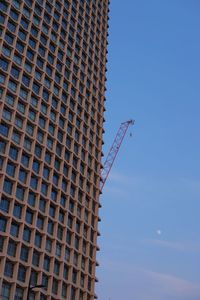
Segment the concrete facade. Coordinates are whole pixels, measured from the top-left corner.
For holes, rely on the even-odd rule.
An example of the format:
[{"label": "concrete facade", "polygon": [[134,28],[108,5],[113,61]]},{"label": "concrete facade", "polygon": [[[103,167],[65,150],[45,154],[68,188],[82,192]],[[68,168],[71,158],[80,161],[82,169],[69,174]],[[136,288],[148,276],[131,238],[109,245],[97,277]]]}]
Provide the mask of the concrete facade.
[{"label": "concrete facade", "polygon": [[7,1],[1,0],[0,5],[0,299],[13,299],[18,300],[27,298],[29,282],[32,286],[43,285],[43,287],[30,290],[29,299],[42,299],[92,300],[96,297],[94,289],[96,279],[95,274],[98,230],[99,192],[103,123],[106,63],[108,8],[108,0],[12,0]]}]

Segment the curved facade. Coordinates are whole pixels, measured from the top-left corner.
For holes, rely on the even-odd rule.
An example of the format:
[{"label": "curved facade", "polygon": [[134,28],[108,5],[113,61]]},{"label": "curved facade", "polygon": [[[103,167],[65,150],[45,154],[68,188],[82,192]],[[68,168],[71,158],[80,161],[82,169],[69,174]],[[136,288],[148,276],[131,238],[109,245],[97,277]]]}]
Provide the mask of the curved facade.
[{"label": "curved facade", "polygon": [[[24,0],[2,1],[0,3],[0,294],[1,299],[42,299],[92,300],[97,297],[94,292],[96,259],[98,229],[99,189],[102,144],[107,42],[108,0]],[[38,288],[27,288],[42,285]]]}]

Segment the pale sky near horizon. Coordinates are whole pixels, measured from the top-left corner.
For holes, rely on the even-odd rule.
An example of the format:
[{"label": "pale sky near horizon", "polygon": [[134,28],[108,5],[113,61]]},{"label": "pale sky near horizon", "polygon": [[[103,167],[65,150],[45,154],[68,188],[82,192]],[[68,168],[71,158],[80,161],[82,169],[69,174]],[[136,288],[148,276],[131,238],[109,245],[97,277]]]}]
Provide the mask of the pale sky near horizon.
[{"label": "pale sky near horizon", "polygon": [[200,0],[111,0],[110,11],[108,70],[105,134],[105,157],[121,122],[131,118],[137,121],[132,129],[133,137],[127,136],[121,148],[101,198],[102,207],[100,212],[101,220],[99,227],[102,236],[97,240],[101,250],[98,254],[99,267],[97,273],[99,281],[96,285],[96,292],[100,300],[200,300],[200,129]]}]

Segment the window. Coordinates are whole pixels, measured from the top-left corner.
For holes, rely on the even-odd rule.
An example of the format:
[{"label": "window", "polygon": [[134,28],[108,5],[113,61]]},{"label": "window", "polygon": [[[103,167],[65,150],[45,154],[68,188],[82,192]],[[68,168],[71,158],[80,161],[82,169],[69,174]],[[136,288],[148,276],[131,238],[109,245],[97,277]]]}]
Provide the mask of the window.
[{"label": "window", "polygon": [[26,55],[29,60],[33,61],[34,57],[34,53],[30,50],[28,48],[27,53]]},{"label": "window", "polygon": [[40,256],[38,252],[34,250],[32,260],[33,265],[38,266],[39,266],[40,258]]},{"label": "window", "polygon": [[6,172],[9,176],[14,177],[15,171],[16,168],[14,164],[8,162],[7,165]]},{"label": "window", "polygon": [[52,292],[55,294],[59,293],[58,292],[58,282],[54,277],[52,287]]},{"label": "window", "polygon": [[50,269],[50,258],[47,256],[44,257],[44,261],[43,268],[47,271],[51,270]]},{"label": "window", "polygon": [[26,268],[24,266],[20,265],[18,269],[18,275],[17,279],[20,281],[24,282],[26,277]]},{"label": "window", "polygon": [[19,102],[18,103],[17,108],[19,112],[21,112],[23,115],[25,112],[25,105],[23,103]]},{"label": "window", "polygon": [[33,286],[37,285],[38,275],[38,273],[37,272],[32,270],[31,273],[31,280],[30,278],[31,282],[31,285],[35,285]]},{"label": "window", "polygon": [[26,36],[27,36],[26,32],[24,32],[24,31],[20,29],[18,33],[18,35],[24,42],[26,40]]},{"label": "window", "polygon": [[38,145],[36,145],[35,148],[35,155],[40,158],[42,153],[42,148]]},{"label": "window", "polygon": [[48,237],[46,240],[46,248],[45,249],[49,252],[51,252],[52,248],[52,242]]},{"label": "window", "polygon": [[64,279],[68,279],[68,273],[69,271],[67,265],[64,265],[63,274]]},{"label": "window", "polygon": [[2,52],[5,56],[10,57],[11,55],[11,50],[5,46],[2,47]]},{"label": "window", "polygon": [[12,241],[14,240],[9,240],[9,242],[7,250],[8,255],[13,256],[11,257],[15,257],[16,256],[16,252],[17,246],[16,242]]},{"label": "window", "polygon": [[38,183],[38,179],[37,178],[32,176],[30,182],[30,187],[35,190],[37,190]]},{"label": "window", "polygon": [[34,193],[30,192],[29,193],[28,198],[28,202],[30,205],[34,207],[35,205],[36,199],[36,195]]},{"label": "window", "polygon": [[[28,138],[25,137],[24,142],[24,148],[29,151],[31,151],[31,149],[32,141]],[[33,127],[29,125],[27,125],[27,132],[29,129],[29,133],[30,135],[33,134],[33,129],[32,131]]]},{"label": "window", "polygon": [[[18,52],[22,54],[24,52],[24,48],[25,48],[23,44],[19,41],[17,41],[16,46],[16,50],[17,48]],[[19,66],[20,62],[21,60],[22,62],[22,58],[20,57],[16,54],[15,57],[15,61]],[[15,77],[14,74],[13,76]]]},{"label": "window", "polygon": [[12,139],[15,143],[20,144],[20,140],[21,136],[18,132],[14,131],[13,130]]},{"label": "window", "polygon": [[4,124],[0,124],[0,134],[1,134],[7,137],[9,132],[9,127],[8,126]]},{"label": "window", "polygon": [[51,154],[48,152],[46,152],[45,155],[45,161],[49,164],[51,164]]},{"label": "window", "polygon": [[42,230],[44,226],[44,219],[40,216],[38,216],[37,221],[37,227]]},{"label": "window", "polygon": [[0,230],[1,232],[5,232],[6,230],[7,220],[4,218],[0,216]]},{"label": "window", "polygon": [[24,65],[25,70],[29,73],[33,72],[32,71],[32,67],[27,60]]},{"label": "window", "polygon": [[27,210],[26,213],[25,219],[27,223],[32,224],[33,222],[33,213],[31,211]]},{"label": "window", "polygon": [[19,77],[20,72],[17,68],[13,67],[11,69],[11,75],[16,78],[18,79]]},{"label": "window", "polygon": [[23,240],[29,243],[30,242],[31,234],[31,230],[27,227],[24,228],[23,236]]},{"label": "window", "polygon": [[7,277],[12,277],[13,276],[14,264],[7,260],[5,266],[4,271],[4,275],[9,276]]},{"label": "window", "polygon": [[26,182],[27,176],[27,172],[21,169],[20,168],[19,175],[19,180],[24,183]]},{"label": "window", "polygon": [[15,124],[18,128],[22,128],[23,126],[23,119],[22,121],[21,117],[16,116],[15,119]]},{"label": "window", "polygon": [[21,24],[24,29],[27,29],[29,24],[23,17],[21,20]]},{"label": "window", "polygon": [[15,105],[14,104],[14,97],[11,95],[7,94],[6,96],[6,100],[5,98],[7,104],[9,104],[11,106]]},{"label": "window", "polygon": [[26,167],[28,167],[29,163],[29,156],[28,156],[24,154],[22,154],[21,163]]},{"label": "window", "polygon": [[24,84],[24,86],[25,84],[28,88],[30,84],[30,80],[28,76],[24,75],[22,77],[22,81]]},{"label": "window", "polygon": [[41,191],[44,195],[47,195],[48,189],[48,185],[44,182],[42,182]]},{"label": "window", "polygon": [[10,232],[11,235],[15,237],[18,237],[19,233],[19,225],[18,224],[13,222],[11,225]]},{"label": "window", "polygon": [[42,237],[39,233],[36,233],[35,236],[35,245],[40,248],[41,247]]},{"label": "window", "polygon": [[24,293],[23,289],[20,287],[16,287],[15,294],[15,299],[13,300],[23,300],[24,296],[23,298]]},{"label": "window", "polygon": [[8,5],[7,6],[6,2],[2,2],[4,1],[0,2],[0,10],[6,12],[7,11]]},{"label": "window", "polygon": [[5,81],[5,76],[1,74],[0,75],[0,83],[2,83],[2,85]]},{"label": "window", "polygon": [[[33,136],[34,130],[34,126],[29,123],[28,123],[26,127],[26,132],[31,136]],[[31,144],[30,140],[26,139],[26,143],[24,140],[24,144],[27,150],[30,150],[30,142]],[[32,120],[33,116],[32,113],[29,112],[29,116]]]},{"label": "window", "polygon": [[39,117],[39,125],[43,128],[45,128],[46,121],[43,117]]},{"label": "window", "polygon": [[5,153],[6,147],[6,142],[2,141],[0,141],[0,153]]},{"label": "window", "polygon": [[14,37],[13,36],[9,34],[5,34],[5,37],[4,37],[7,42],[8,43],[12,45],[14,40]]},{"label": "window", "polygon": [[23,201],[24,200],[24,196],[25,190],[23,187],[19,186],[17,186],[16,192],[16,196],[19,200]]},{"label": "window", "polygon": [[12,113],[8,110],[4,108],[3,113],[3,118],[9,121],[10,121],[12,117]]},{"label": "window", "polygon": [[23,261],[27,262],[28,261],[28,257],[29,251],[28,247],[24,246],[21,247],[20,259]]},{"label": "window", "polygon": [[60,244],[58,243],[56,243],[56,254],[59,258],[61,256],[61,252],[62,248]]},{"label": "window", "polygon": [[[5,282],[2,283],[1,292],[1,296],[2,300],[9,300],[10,298],[11,285],[9,283]],[[2,2],[0,5],[3,4]]]},{"label": "window", "polygon": [[13,214],[16,218],[21,219],[22,210],[22,206],[18,205],[20,204],[16,204],[14,205]]},{"label": "window", "polygon": [[17,160],[18,155],[18,151],[15,147],[11,146],[9,152],[9,157],[13,159],[13,160]]},{"label": "window", "polygon": [[10,181],[6,179],[5,179],[3,188],[4,192],[9,193],[7,194],[11,194],[12,193],[13,183]]},{"label": "window", "polygon": [[8,199],[4,198],[3,197],[0,201],[0,210],[1,210],[8,213],[9,211],[10,203]]},{"label": "window", "polygon": [[47,232],[51,235],[53,235],[54,225],[54,224],[50,219],[48,222]]},{"label": "window", "polygon": [[0,59],[0,65],[1,69],[7,71],[8,69],[8,67],[9,63],[4,59]]},{"label": "window", "polygon": [[39,205],[39,207],[40,211],[45,212],[46,206],[46,201],[42,198],[40,198]]},{"label": "window", "polygon": [[45,288],[43,289],[47,290],[48,286],[48,279],[47,275],[43,274],[42,277],[42,284]]}]

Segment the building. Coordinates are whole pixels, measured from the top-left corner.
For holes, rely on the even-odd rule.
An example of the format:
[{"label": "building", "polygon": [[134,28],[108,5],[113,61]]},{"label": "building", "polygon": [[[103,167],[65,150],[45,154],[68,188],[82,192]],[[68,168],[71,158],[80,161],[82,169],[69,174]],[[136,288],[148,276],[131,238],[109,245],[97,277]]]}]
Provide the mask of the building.
[{"label": "building", "polygon": [[[96,259],[98,229],[99,189],[99,179],[102,143],[106,62],[108,8],[109,0],[0,0],[0,7],[0,209],[0,299],[27,299],[29,292],[29,299],[92,300],[97,297],[94,292]],[[38,288],[29,289],[29,280],[32,287],[36,285],[43,285]]]}]

